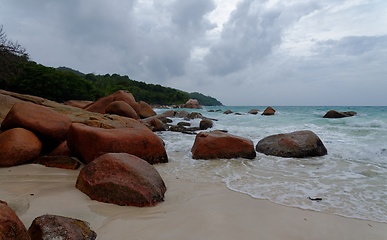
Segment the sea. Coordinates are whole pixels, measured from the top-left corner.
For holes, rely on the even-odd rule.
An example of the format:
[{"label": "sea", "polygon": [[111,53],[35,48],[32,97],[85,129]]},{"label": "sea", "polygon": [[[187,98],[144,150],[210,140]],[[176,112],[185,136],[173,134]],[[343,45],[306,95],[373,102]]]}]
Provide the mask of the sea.
[{"label": "sea", "polygon": [[[250,139],[254,142],[254,148],[261,139],[271,135],[302,130],[311,130],[320,138],[328,151],[327,155],[319,157],[299,158],[285,158],[265,155],[257,152],[256,158],[251,160],[242,158],[232,159],[196,160],[192,158],[191,149],[195,140],[195,135],[169,131],[156,133],[163,139],[169,159],[169,163],[156,165],[156,169],[161,173],[170,176],[189,181],[215,183],[223,183],[231,190],[245,194],[258,199],[265,199],[278,204],[348,217],[387,223],[387,106],[271,106],[276,110],[275,115],[269,116],[260,115],[267,106],[213,106],[200,109],[174,109],[178,111],[200,112],[204,117],[214,119],[214,124],[212,128],[205,131],[218,130],[226,130],[231,134]],[[328,110],[347,111],[354,111],[358,114],[352,117],[333,119],[322,118]],[[199,126],[200,119],[189,120],[192,126]],[[259,113],[255,115],[247,113],[252,109],[260,109]],[[172,118],[174,124],[185,120],[181,118]],[[159,115],[167,109],[154,109]],[[232,110],[232,114],[223,114],[227,110]]]}]

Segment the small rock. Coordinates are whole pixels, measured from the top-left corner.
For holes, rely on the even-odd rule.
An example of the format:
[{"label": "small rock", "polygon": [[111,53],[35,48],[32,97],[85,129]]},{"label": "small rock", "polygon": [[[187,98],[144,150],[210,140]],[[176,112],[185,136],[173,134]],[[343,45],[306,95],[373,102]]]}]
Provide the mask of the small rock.
[{"label": "small rock", "polygon": [[30,240],[27,230],[19,218],[14,211],[10,208],[6,202],[0,200],[0,239],[5,240]]},{"label": "small rock", "polygon": [[276,111],[271,107],[270,106],[266,108],[262,114],[262,115],[269,116],[270,115],[274,115]]},{"label": "small rock", "polygon": [[35,218],[32,223],[28,230],[28,232],[32,240],[52,240],[56,239],[81,240],[92,240],[96,239],[97,235],[93,230],[91,230],[88,223],[84,221],[67,217],[46,214],[42,216]]},{"label": "small rock", "polygon": [[206,130],[206,129],[214,127],[213,126],[213,121],[210,119],[204,119],[202,120],[201,120],[199,124],[199,128],[202,130]]}]

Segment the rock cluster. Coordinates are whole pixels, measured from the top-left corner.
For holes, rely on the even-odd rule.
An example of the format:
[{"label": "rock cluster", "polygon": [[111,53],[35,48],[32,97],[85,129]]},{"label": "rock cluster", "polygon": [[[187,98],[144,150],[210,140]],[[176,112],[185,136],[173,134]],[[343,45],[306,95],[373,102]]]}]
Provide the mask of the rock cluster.
[{"label": "rock cluster", "polygon": [[26,228],[13,210],[9,207],[7,203],[0,200],[0,239],[13,240],[35,240],[58,239],[63,239],[92,240],[96,239],[97,235],[93,230],[91,230],[87,222],[77,219],[54,215],[50,215],[48,214],[40,216],[34,219],[28,230]]},{"label": "rock cluster", "polygon": [[[74,186],[94,200],[121,205],[129,205],[141,207],[153,206],[164,200],[164,195],[167,189],[163,180],[152,164],[167,163],[168,158],[163,141],[153,132],[158,131],[176,131],[196,135],[191,151],[193,159],[221,159],[240,158],[255,159],[257,152],[282,157],[305,157],[322,156],[327,154],[327,150],[317,135],[309,130],[269,136],[259,141],[255,147],[253,141],[244,137],[233,135],[223,130],[216,130],[215,119],[206,118],[201,113],[170,110],[158,115],[153,110],[146,102],[135,102],[133,95],[126,91],[118,91],[92,103],[77,101],[69,101],[65,105],[32,96],[0,91],[0,161],[0,167],[7,167],[29,163],[38,163],[46,166],[70,169],[76,169],[84,163]],[[4,202],[0,202],[0,239],[39,239],[95,239],[96,235],[85,222],[60,216],[44,215],[35,219],[28,232]],[[184,107],[189,108],[199,108],[198,102],[191,99]],[[269,106],[261,115],[275,115],[275,110]],[[191,126],[191,119],[200,119],[199,126]],[[175,125],[170,118],[181,118],[185,119]],[[253,108],[248,114],[257,114],[259,110]],[[348,115],[353,113],[342,113]]]}]

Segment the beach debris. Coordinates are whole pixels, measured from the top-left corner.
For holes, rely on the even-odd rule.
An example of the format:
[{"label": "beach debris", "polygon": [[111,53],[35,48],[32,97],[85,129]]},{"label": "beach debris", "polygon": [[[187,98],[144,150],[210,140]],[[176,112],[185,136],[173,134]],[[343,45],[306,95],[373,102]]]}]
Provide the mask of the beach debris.
[{"label": "beach debris", "polygon": [[21,128],[14,128],[1,133],[0,134],[0,167],[9,167],[18,165],[26,163],[39,157],[42,148],[42,144],[38,137],[32,132],[28,130]]},{"label": "beach debris", "polygon": [[340,118],[349,117],[357,115],[357,113],[353,111],[349,111],[341,112],[334,110],[330,110],[322,117],[325,118]]},{"label": "beach debris", "polygon": [[207,132],[201,132],[196,136],[194,144],[191,150],[193,159],[215,159],[224,158],[228,159],[233,158],[241,158],[254,159],[256,156],[256,151],[255,153],[253,142],[249,139],[227,133],[217,130]]},{"label": "beach debris", "polygon": [[269,106],[269,107],[266,108],[261,115],[269,116],[270,115],[274,115],[276,111],[276,110]]},{"label": "beach debris", "polygon": [[131,119],[131,123],[127,122],[127,127],[114,129],[106,129],[87,126],[83,124],[75,123],[72,124],[68,133],[67,144],[70,150],[83,162],[87,164],[94,160],[96,158],[106,153],[125,152],[139,157],[147,161],[151,164],[163,163],[168,162],[168,157],[162,140],[148,128],[144,125],[135,120]]},{"label": "beach debris", "polygon": [[30,240],[28,233],[26,228],[21,221],[14,211],[10,208],[6,202],[0,200],[0,239],[15,240]]},{"label": "beach debris", "polygon": [[309,200],[314,201],[319,201],[317,202],[322,201],[322,198],[317,197],[315,198],[308,197]]},{"label": "beach debris", "polygon": [[270,155],[289,158],[302,158],[307,157],[322,156],[327,154],[327,150],[324,145],[320,138],[313,132],[309,130],[302,131],[297,131],[289,133],[272,135],[264,138],[257,143],[256,148],[257,151],[266,155]]},{"label": "beach debris", "polygon": [[58,239],[67,239],[88,240],[92,240],[96,239],[97,235],[93,230],[91,230],[88,223],[84,221],[77,219],[62,216],[46,214],[41,216],[34,219],[31,225],[28,230],[28,233],[33,240]]},{"label": "beach debris", "polygon": [[167,190],[163,180],[155,168],[146,161],[136,156],[125,153],[109,153],[99,157],[85,166],[80,172],[75,186],[81,191],[87,195],[93,200],[120,205],[127,205],[143,207],[146,206],[153,206],[160,202],[164,201],[164,194]]}]

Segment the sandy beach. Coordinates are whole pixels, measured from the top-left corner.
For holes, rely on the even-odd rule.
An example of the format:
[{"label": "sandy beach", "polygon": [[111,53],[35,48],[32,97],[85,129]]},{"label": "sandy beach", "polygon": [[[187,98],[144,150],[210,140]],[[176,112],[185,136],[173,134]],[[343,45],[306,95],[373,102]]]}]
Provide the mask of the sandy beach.
[{"label": "sandy beach", "polygon": [[24,224],[29,227],[33,219],[44,214],[53,214],[76,218],[89,222],[91,227],[98,235],[97,239],[204,239],[311,239],[387,239],[387,224],[348,218],[278,205],[265,200],[254,199],[247,195],[234,192],[226,188],[223,184],[186,182],[173,176],[162,176],[168,188],[164,202],[152,207],[143,208],[112,205],[91,200],[84,194],[75,188],[75,183],[79,170],[66,170],[51,168],[33,164],[0,169],[0,199],[6,201],[14,209]]}]

